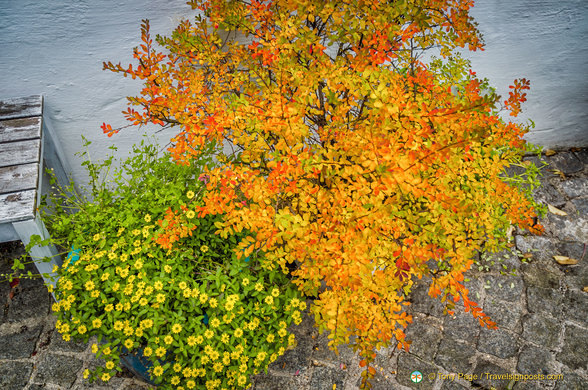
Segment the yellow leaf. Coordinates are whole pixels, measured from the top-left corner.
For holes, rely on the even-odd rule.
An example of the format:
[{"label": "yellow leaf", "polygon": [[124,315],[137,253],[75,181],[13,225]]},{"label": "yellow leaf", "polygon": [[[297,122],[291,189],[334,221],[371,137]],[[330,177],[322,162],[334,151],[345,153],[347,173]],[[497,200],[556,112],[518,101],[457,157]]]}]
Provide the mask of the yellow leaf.
[{"label": "yellow leaf", "polygon": [[545,156],[552,156],[556,154],[556,151],[550,149],[546,149],[548,150],[545,150]]},{"label": "yellow leaf", "polygon": [[588,286],[587,286],[583,288],[583,291],[587,293],[588,293]]},{"label": "yellow leaf", "polygon": [[565,256],[561,256],[555,255],[557,256],[553,256],[553,257],[558,264],[563,265],[574,265],[578,263],[578,260],[574,259]]},{"label": "yellow leaf", "polygon": [[561,216],[566,216],[567,214],[567,213],[549,204],[548,205],[548,210],[553,214]]}]

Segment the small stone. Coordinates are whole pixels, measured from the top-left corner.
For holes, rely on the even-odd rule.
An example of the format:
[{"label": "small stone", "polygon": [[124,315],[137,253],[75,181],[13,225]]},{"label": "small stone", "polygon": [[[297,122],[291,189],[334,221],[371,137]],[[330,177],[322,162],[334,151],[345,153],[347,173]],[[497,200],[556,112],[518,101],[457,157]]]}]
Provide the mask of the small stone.
[{"label": "small stone", "polygon": [[563,191],[568,197],[573,198],[579,197],[588,194],[588,179],[584,177],[580,178],[574,178],[563,181],[560,185]]},{"label": "small stone", "polygon": [[[444,321],[444,337],[449,336],[453,338],[463,340],[475,344],[477,338],[480,330],[479,321],[469,312],[466,313],[462,307],[455,309],[455,313],[453,316],[447,315]],[[432,354],[428,356],[433,356]]]},{"label": "small stone", "polygon": [[442,331],[424,318],[420,320],[413,321],[406,329],[407,340],[412,341],[409,352],[422,358],[427,358],[435,355],[442,335]]},{"label": "small stone", "polygon": [[586,359],[586,351],[588,351],[588,332],[584,329],[568,323],[565,328],[564,341],[561,351],[557,356],[557,360],[561,362],[573,370],[580,369],[586,369],[588,365],[588,359]]},{"label": "small stone", "polygon": [[550,261],[550,254],[555,251],[556,245],[550,238],[543,236],[528,236],[516,235],[515,240],[516,246],[519,251],[524,254],[526,253],[530,253],[534,256],[531,262],[537,260]]},{"label": "small stone", "polygon": [[33,364],[28,362],[8,361],[0,362],[0,388],[4,390],[21,390],[25,388],[30,379],[33,368]]},{"label": "small stone", "polygon": [[554,390],[580,390],[585,389],[586,385],[588,382],[588,378],[583,378],[579,375],[573,372],[569,372],[563,371],[561,377],[561,378],[557,380]]},{"label": "small stone", "polygon": [[464,373],[469,371],[470,366],[470,361],[474,356],[476,352],[474,348],[468,343],[458,341],[448,337],[443,337],[441,342],[435,359],[435,363],[440,365],[450,372],[460,372]]},{"label": "small stone", "polygon": [[503,330],[495,330],[483,329],[480,334],[480,337],[478,341],[478,350],[482,352],[494,355],[501,358],[508,358],[513,356],[518,352],[519,346],[518,348],[517,338]]},{"label": "small stone", "polygon": [[338,388],[342,389],[344,381],[346,375],[346,371],[336,369],[328,367],[315,367],[311,377],[310,384],[310,389],[332,389],[334,384]]},{"label": "small stone", "polygon": [[431,379],[432,378],[431,374],[435,374],[439,371],[435,366],[428,362],[420,359],[410,354],[402,352],[398,358],[398,370],[396,377],[397,382],[405,386],[413,388],[414,384],[411,380],[411,373],[415,371],[420,371],[423,375],[423,379],[418,385],[419,389],[431,390],[435,382],[435,378]]},{"label": "small stone", "polygon": [[562,305],[564,298],[562,294],[559,290],[536,287],[527,287],[527,303],[529,312],[534,313],[546,313],[557,318],[561,315],[562,309]]},{"label": "small stone", "polygon": [[510,381],[507,379],[500,379],[511,373],[509,370],[487,361],[481,360],[473,371],[477,378],[473,382],[474,385],[487,389],[493,388],[500,389],[506,389]]},{"label": "small stone", "polygon": [[34,351],[42,329],[42,326],[38,326],[31,328],[26,327],[28,326],[22,325],[17,333],[0,334],[0,359],[16,359],[29,358]]},{"label": "small stone", "polygon": [[549,234],[561,240],[569,241],[584,242],[588,241],[588,219],[580,217],[568,215],[566,216],[560,216],[549,213],[546,218],[541,221],[545,229],[546,234]]},{"label": "small stone", "polygon": [[525,339],[538,345],[547,347],[548,348],[554,348],[558,343],[560,327],[558,321],[543,314],[540,315],[536,314],[527,315],[523,320],[523,331],[522,335]]},{"label": "small stone", "polygon": [[34,379],[37,383],[41,382],[42,383],[47,382],[59,386],[70,387],[77,378],[79,372],[84,362],[76,358],[56,354],[52,353],[48,353],[39,364],[36,377]]},{"label": "small stone", "polygon": [[566,298],[565,302],[567,307],[565,314],[566,319],[574,320],[580,323],[587,324],[588,322],[588,294],[582,291],[574,290],[568,290],[566,294]]},{"label": "small stone", "polygon": [[588,198],[582,198],[580,199],[573,199],[572,202],[576,210],[580,216],[582,216],[586,217],[588,214]]},{"label": "small stone", "polygon": [[15,295],[12,301],[9,305],[7,317],[8,322],[19,322],[26,319],[33,318],[43,317],[48,315],[50,311],[51,299],[51,296],[43,285],[35,288],[24,289],[19,293]]},{"label": "small stone", "polygon": [[547,375],[553,373],[552,365],[551,363],[552,357],[549,351],[533,346],[524,346],[520,353],[517,366],[517,371],[523,374],[533,375],[538,374]]},{"label": "small stone", "polygon": [[567,175],[578,172],[582,170],[584,166],[582,162],[574,153],[570,152],[562,152],[553,156],[547,157],[547,161],[549,165],[549,169],[555,169],[559,170]]},{"label": "small stone", "polygon": [[516,310],[513,310],[513,304],[489,298],[485,300],[483,309],[485,314],[489,316],[499,327],[514,331],[518,326],[520,320],[521,312],[520,307],[516,306]]},{"label": "small stone", "polygon": [[410,306],[410,310],[434,316],[439,317],[443,314],[444,306],[439,299],[431,298],[428,293],[430,279],[423,279],[417,282],[413,287],[409,297]]},{"label": "small stone", "polygon": [[500,275],[496,276],[489,276],[485,277],[486,285],[491,287],[486,290],[486,294],[491,297],[506,301],[513,302],[518,301],[522,295],[524,286],[523,281],[520,276],[504,275]]},{"label": "small stone", "polygon": [[51,335],[51,339],[49,349],[51,350],[69,352],[82,352],[86,349],[88,344],[81,341],[74,341],[74,338],[70,341],[64,341],[60,333],[55,329],[54,329]]}]

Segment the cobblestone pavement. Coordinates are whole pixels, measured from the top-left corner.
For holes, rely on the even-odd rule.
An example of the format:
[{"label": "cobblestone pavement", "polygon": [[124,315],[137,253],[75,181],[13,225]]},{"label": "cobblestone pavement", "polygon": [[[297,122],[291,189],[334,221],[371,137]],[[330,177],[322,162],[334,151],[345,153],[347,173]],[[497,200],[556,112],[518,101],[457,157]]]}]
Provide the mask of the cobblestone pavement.
[{"label": "cobblestone pavement", "polygon": [[[379,350],[377,357],[377,374],[373,382],[373,389],[416,389],[455,390],[472,388],[529,390],[536,389],[588,389],[588,256],[585,252],[588,241],[588,149],[562,152],[543,158],[550,166],[543,170],[542,186],[536,193],[537,199],[564,211],[567,215],[548,214],[543,220],[546,231],[541,237],[515,232],[515,245],[507,251],[482,259],[468,275],[470,295],[498,324],[498,330],[482,329],[469,314],[456,310],[456,316],[442,316],[442,304],[429,298],[424,285],[414,289],[411,308],[414,320],[406,332],[413,342],[409,353],[392,350]],[[75,389],[104,389],[145,390],[151,388],[126,372],[107,383],[88,384],[82,377],[83,370],[96,364],[87,344],[64,343],[56,331],[50,312],[51,298],[39,279],[22,281],[14,290],[6,281],[0,284],[0,390]],[[268,374],[260,374],[255,379],[254,390],[278,389],[282,390],[357,389],[361,380],[358,359],[348,347],[341,348],[338,356],[328,349],[326,335],[319,335],[308,315],[299,326],[293,328],[299,344],[270,366]],[[0,274],[8,271],[12,258],[21,255],[23,250],[19,243],[0,244]],[[508,374],[542,375],[544,380],[513,381]],[[554,254],[581,260],[575,265],[560,265],[553,259]],[[411,383],[411,373],[417,370],[424,374],[421,383]],[[533,163],[540,163],[538,158],[529,158]]]}]

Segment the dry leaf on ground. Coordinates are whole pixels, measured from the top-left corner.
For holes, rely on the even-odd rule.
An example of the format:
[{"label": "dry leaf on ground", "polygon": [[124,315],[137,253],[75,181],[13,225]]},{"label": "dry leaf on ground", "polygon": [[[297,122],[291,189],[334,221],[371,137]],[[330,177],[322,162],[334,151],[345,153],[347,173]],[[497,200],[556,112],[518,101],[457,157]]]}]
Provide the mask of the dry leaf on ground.
[{"label": "dry leaf on ground", "polygon": [[564,256],[556,256],[558,255],[554,256],[553,257],[558,264],[563,265],[574,265],[578,263],[578,260]]},{"label": "dry leaf on ground", "polygon": [[549,204],[548,205],[548,210],[553,214],[561,216],[566,216],[567,214],[567,213]]}]

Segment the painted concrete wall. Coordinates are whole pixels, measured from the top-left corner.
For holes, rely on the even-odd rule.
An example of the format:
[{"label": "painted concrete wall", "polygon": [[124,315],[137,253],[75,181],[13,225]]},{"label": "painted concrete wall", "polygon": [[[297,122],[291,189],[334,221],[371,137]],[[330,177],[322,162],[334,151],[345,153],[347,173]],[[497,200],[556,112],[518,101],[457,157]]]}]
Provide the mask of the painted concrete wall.
[{"label": "painted concrete wall", "polygon": [[[94,154],[100,156],[114,140],[124,153],[138,138],[136,129],[109,139],[101,134],[99,127],[104,120],[114,125],[125,124],[119,112],[125,108],[125,96],[138,93],[139,83],[102,70],[102,61],[109,60],[125,64],[131,62],[131,51],[139,42],[139,26],[142,19],[150,19],[153,33],[167,34],[182,19],[195,14],[182,0],[135,0],[131,1],[109,0],[0,0],[0,98],[40,94],[45,96],[46,115],[58,134],[77,181],[84,181],[84,174],[75,155],[81,145],[80,133],[93,141]],[[489,78],[501,94],[507,95],[507,87],[516,77],[530,78],[532,87],[521,120],[532,118],[537,126],[527,139],[549,147],[588,146],[588,35],[588,0],[478,0],[473,12],[485,37],[486,51],[469,55],[478,74]],[[170,139],[167,134],[160,134],[164,140]]]}]

